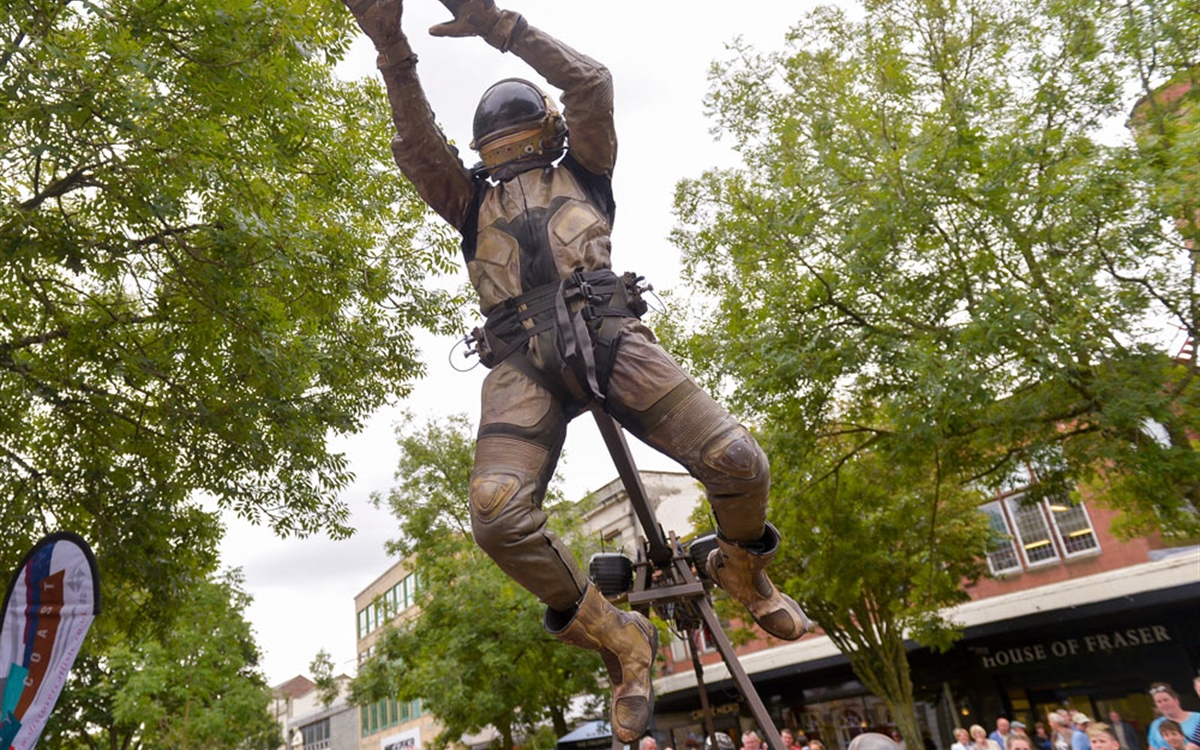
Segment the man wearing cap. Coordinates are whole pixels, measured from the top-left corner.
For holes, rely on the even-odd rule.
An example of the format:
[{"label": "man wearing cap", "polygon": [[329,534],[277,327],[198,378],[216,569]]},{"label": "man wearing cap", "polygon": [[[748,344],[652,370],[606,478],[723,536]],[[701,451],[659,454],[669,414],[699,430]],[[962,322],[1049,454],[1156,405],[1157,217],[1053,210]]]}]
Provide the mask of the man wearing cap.
[{"label": "man wearing cap", "polygon": [[706,748],[712,749],[715,743],[715,750],[736,750],[736,749],[731,737],[726,733],[722,732],[716,732],[713,737],[707,738],[705,742]]},{"label": "man wearing cap", "polygon": [[1092,723],[1090,718],[1081,712],[1076,711],[1071,716],[1071,721],[1074,726],[1074,731],[1071,737],[1071,746],[1072,750],[1091,750],[1091,744],[1087,734],[1088,725]]}]

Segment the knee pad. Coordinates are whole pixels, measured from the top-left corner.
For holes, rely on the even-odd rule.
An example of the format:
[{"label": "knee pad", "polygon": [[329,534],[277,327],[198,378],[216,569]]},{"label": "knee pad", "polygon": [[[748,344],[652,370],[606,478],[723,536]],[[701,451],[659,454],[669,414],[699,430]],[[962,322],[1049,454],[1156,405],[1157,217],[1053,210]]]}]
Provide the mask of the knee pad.
[{"label": "knee pad", "polygon": [[769,469],[766,455],[744,427],[738,425],[733,428],[715,436],[704,445],[702,452],[702,459],[706,465],[732,478],[742,480],[752,480],[767,476]]},{"label": "knee pad", "polygon": [[766,514],[770,482],[769,465],[765,453],[744,427],[736,425],[714,435],[704,444],[701,455],[706,475],[703,479],[719,531],[728,539],[740,542],[755,541],[762,535]]},{"label": "knee pad", "polygon": [[[473,535],[480,546],[491,555],[494,550],[508,543],[508,537],[519,533],[523,515],[539,506],[544,484],[539,479],[547,462],[549,452],[544,447],[511,437],[491,435],[479,438],[476,447],[475,464],[469,489],[469,498]],[[499,519],[507,510],[509,514],[506,519]]]},{"label": "knee pad", "polygon": [[702,447],[701,458],[706,467],[715,473],[710,482],[724,489],[736,487],[739,494],[752,494],[769,487],[769,465],[765,453],[745,428],[740,425],[735,425],[710,438]]},{"label": "knee pad", "polygon": [[522,483],[519,477],[512,473],[497,471],[487,471],[472,477],[469,492],[469,498],[472,516],[485,523],[492,521],[516,494],[520,488]]}]

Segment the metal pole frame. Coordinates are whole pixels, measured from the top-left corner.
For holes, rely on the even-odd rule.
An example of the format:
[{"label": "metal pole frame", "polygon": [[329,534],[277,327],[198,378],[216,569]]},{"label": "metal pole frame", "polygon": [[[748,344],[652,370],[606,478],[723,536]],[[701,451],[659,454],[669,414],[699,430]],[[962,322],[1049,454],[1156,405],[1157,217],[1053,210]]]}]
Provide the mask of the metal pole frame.
[{"label": "metal pole frame", "polygon": [[[633,460],[621,426],[597,403],[592,403],[591,410],[645,535],[635,563],[635,584],[627,599],[631,607],[647,615],[652,608],[666,619],[674,619],[687,634],[707,731],[713,746],[710,750],[716,750],[711,711],[703,678],[703,670],[695,645],[695,636],[702,624],[706,627],[744,700],[763,735],[763,739],[770,750],[786,750],[774,723],[739,660],[713,609],[710,594],[711,582],[702,581],[692,569],[691,562],[672,531],[669,541],[658,523]],[[620,750],[626,746],[613,736],[612,750]]]}]

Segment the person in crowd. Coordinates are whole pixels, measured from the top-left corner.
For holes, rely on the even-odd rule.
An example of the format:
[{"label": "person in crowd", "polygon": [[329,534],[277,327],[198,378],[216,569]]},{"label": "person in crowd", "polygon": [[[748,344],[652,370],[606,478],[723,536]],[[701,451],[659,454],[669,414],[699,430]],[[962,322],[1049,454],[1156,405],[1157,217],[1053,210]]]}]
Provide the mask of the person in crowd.
[{"label": "person in crowd", "polygon": [[989,735],[989,739],[994,740],[1001,749],[1006,748],[1011,730],[1011,725],[1009,719],[1003,715],[996,718],[995,726],[995,730]]},{"label": "person in crowd", "polygon": [[1173,750],[1184,750],[1187,740],[1179,723],[1168,719],[1162,722],[1159,727],[1159,732],[1168,746]]},{"label": "person in crowd", "polygon": [[1047,720],[1050,726],[1050,733],[1053,750],[1072,750],[1073,746],[1072,740],[1076,730],[1071,724],[1069,717],[1064,717],[1061,712],[1048,713]]},{"label": "person in crowd", "polygon": [[1010,727],[1010,743],[1012,736],[1022,736],[1028,738],[1027,726],[1022,721],[1012,721]]},{"label": "person in crowd", "polygon": [[1092,720],[1086,715],[1081,712],[1074,712],[1071,716],[1071,720],[1075,730],[1072,734],[1072,750],[1090,750],[1090,741],[1087,733],[1088,727],[1092,724]]},{"label": "person in crowd", "polygon": [[638,746],[640,750],[657,750],[657,740],[652,736],[647,735],[641,738]]},{"label": "person in crowd", "polygon": [[1120,750],[1119,740],[1115,732],[1110,725],[1102,723],[1089,723],[1086,734],[1089,744],[1090,750]]},{"label": "person in crowd", "polygon": [[1006,750],[1035,750],[1031,738],[1024,733],[1018,734],[1015,731],[1009,738]]},{"label": "person in crowd", "polygon": [[951,750],[969,750],[970,742],[970,736],[966,729],[962,727],[955,727],[952,732],[954,738],[954,742],[951,746]]},{"label": "person in crowd", "polygon": [[809,741],[809,750],[826,750],[824,743],[820,740],[812,737]]},{"label": "person in crowd", "polygon": [[721,732],[715,732],[713,738],[706,738],[705,742],[705,746],[711,750],[715,743],[715,750],[735,750],[735,746],[732,739],[727,733]]},{"label": "person in crowd", "polygon": [[1034,733],[1031,738],[1034,745],[1037,750],[1053,750],[1053,742],[1048,732],[1044,722],[1039,721],[1035,723]]},{"label": "person in crowd", "polygon": [[898,750],[906,750],[906,744],[899,730],[897,729],[892,729],[890,733],[891,739],[896,743]]},{"label": "person in crowd", "polygon": [[[1188,750],[1200,750],[1200,724],[1189,735]],[[1193,680],[1193,688],[1199,698],[1200,696],[1200,672]]]},{"label": "person in crowd", "polygon": [[789,729],[785,728],[779,733],[785,750],[800,750],[800,746],[796,741],[793,732]]},{"label": "person in crowd", "polygon": [[761,739],[757,733],[753,731],[748,731],[743,734],[741,749],[744,750],[760,750],[762,743]]},{"label": "person in crowd", "polygon": [[1132,724],[1124,720],[1118,710],[1109,710],[1109,724],[1120,745],[1121,750],[1143,750],[1143,744],[1138,731]]},{"label": "person in crowd", "polygon": [[1178,693],[1165,682],[1154,682],[1149,689],[1149,693],[1160,716],[1151,723],[1148,734],[1147,741],[1150,750],[1169,750],[1169,746],[1162,736],[1160,728],[1163,723],[1168,720],[1175,722],[1180,726],[1182,734],[1186,737],[1190,737],[1200,729],[1200,713],[1183,710]]},{"label": "person in crowd", "polygon": [[864,732],[855,736],[849,744],[847,750],[895,750],[896,746],[895,740],[886,735],[874,732]]},{"label": "person in crowd", "polygon": [[1002,750],[999,744],[987,736],[987,732],[981,725],[975,724],[970,727],[969,731],[971,739],[971,745],[969,750]]}]

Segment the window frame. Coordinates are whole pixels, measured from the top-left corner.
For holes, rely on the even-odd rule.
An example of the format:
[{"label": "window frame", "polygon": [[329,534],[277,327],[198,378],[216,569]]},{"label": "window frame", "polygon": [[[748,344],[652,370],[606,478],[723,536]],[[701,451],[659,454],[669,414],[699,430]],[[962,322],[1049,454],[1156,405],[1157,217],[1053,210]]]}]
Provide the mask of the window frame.
[{"label": "window frame", "polygon": [[[1048,511],[1044,500],[1033,504],[1022,503],[1025,492],[1016,492],[1002,499],[1010,524],[1014,531],[1018,549],[1026,570],[1048,566],[1062,561],[1062,555],[1056,540],[1056,533],[1047,517]],[[1039,520],[1045,534],[1044,543],[1049,546],[1053,556],[1037,560],[1030,560],[1030,546],[1021,530],[1017,514],[1022,511]]]},{"label": "window frame", "polygon": [[[1100,540],[1086,507],[1082,502],[1072,503],[1064,497],[1064,509],[1060,511],[1056,510],[1049,500],[1044,501],[1048,516],[1061,545],[1061,553],[1065,559],[1096,555],[1101,552]],[[1086,534],[1090,535],[1093,543],[1091,547],[1071,552],[1068,547],[1068,540],[1076,535],[1083,536],[1082,529],[1078,529],[1064,535],[1059,522],[1059,513],[1069,513],[1077,511],[1082,515],[1082,520],[1086,525]]]},{"label": "window frame", "polygon": [[[986,558],[989,569],[993,575],[998,576],[1024,572],[1022,557],[1018,549],[1017,538],[1008,515],[1004,510],[1003,503],[997,498],[978,507],[991,519],[998,519],[1003,526],[1001,530],[993,521],[991,524],[995,530],[1004,533],[1007,537],[987,551]],[[1004,545],[1008,547],[1007,551],[1014,562],[1013,566],[1002,569],[997,569],[993,557],[1004,550]],[[994,506],[994,513],[988,510],[989,506]]]}]

